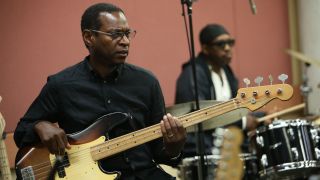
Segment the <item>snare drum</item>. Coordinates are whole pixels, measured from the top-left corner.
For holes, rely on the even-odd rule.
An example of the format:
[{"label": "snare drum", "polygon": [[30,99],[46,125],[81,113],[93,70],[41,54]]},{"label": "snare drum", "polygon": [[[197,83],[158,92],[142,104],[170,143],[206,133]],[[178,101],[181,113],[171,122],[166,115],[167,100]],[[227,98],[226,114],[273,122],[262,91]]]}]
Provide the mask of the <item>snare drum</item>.
[{"label": "snare drum", "polygon": [[296,119],[298,120],[288,120],[284,121],[278,120],[267,126],[260,127],[256,130],[256,134],[254,138],[255,142],[255,148],[257,156],[259,160],[259,171],[260,177],[271,179],[298,177],[307,177],[313,171],[320,167],[320,158],[319,141],[318,130],[308,122],[305,120]]}]

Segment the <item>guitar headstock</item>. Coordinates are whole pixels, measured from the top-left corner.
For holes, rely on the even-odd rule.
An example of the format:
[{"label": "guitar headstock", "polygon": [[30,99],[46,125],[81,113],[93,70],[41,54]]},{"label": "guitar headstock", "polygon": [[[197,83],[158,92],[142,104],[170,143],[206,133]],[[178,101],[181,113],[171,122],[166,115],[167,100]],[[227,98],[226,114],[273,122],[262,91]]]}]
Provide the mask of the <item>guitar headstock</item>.
[{"label": "guitar headstock", "polygon": [[283,101],[288,100],[292,97],[293,93],[293,89],[291,85],[287,84],[275,84],[273,85],[260,86],[254,87],[240,88],[238,91],[236,98],[240,107],[248,108],[252,111],[261,108],[261,107],[269,102],[274,99],[279,99]]},{"label": "guitar headstock", "polygon": [[217,128],[216,132],[215,133],[216,138],[214,142],[215,148],[214,148],[212,153],[221,157],[218,162],[218,166],[215,172],[215,179],[220,180],[230,179],[234,180],[238,180],[242,179],[243,175],[243,162],[240,158],[239,153],[240,155],[240,146],[243,140],[243,136],[242,132],[239,128],[235,127],[231,127],[227,129],[225,129]]}]

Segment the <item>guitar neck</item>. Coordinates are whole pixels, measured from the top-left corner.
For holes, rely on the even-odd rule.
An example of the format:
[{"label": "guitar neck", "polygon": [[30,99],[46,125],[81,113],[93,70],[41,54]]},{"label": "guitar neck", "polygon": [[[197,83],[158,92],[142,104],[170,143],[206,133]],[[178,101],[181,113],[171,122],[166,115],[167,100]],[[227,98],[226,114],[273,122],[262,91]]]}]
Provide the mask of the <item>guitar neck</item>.
[{"label": "guitar neck", "polygon": [[[110,156],[126,150],[153,140],[163,136],[162,135],[160,127],[160,124],[155,124],[155,125],[133,132],[113,139],[109,140],[104,143],[98,145],[91,148],[91,154],[94,160],[99,160]],[[202,122],[209,119],[223,114],[236,109],[240,108],[239,103],[236,99],[234,99],[212,106],[198,110],[188,114],[178,117],[178,119],[185,128]]]},{"label": "guitar neck", "polygon": [[1,170],[0,176],[1,177],[0,179],[7,180],[11,180],[11,173],[8,160],[7,156],[6,147],[4,142],[1,137],[0,144],[0,172]]},{"label": "guitar neck", "polygon": [[[1,113],[0,114],[0,163],[0,178],[1,176],[3,180],[11,180],[11,174],[8,160],[7,155],[6,147],[3,139],[3,135],[5,124],[4,118],[3,117]],[[1,95],[0,97],[1,99]]]},{"label": "guitar neck", "polygon": [[[274,99],[277,98],[281,100],[287,100],[291,98],[293,94],[293,89],[290,85],[286,84],[274,84],[272,85],[253,87],[242,88],[238,90],[237,97],[228,101],[224,102],[208,107],[204,108],[182,116],[178,117],[178,119],[185,128],[202,122],[212,118],[226,113],[233,110],[240,108],[247,108],[252,111],[257,109]],[[126,150],[153,140],[158,138],[162,136],[162,135],[159,123],[154,125],[110,140],[95,146],[91,148],[91,155],[94,160],[99,160],[110,156]]]}]

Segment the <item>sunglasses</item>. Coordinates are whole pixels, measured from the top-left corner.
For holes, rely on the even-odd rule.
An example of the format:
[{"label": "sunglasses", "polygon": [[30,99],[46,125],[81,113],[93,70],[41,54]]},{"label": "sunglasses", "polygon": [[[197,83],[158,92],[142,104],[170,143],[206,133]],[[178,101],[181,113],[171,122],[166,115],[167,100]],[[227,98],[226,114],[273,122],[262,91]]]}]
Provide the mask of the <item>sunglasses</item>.
[{"label": "sunglasses", "polygon": [[235,44],[235,39],[230,39],[226,40],[222,40],[213,42],[208,45],[212,46],[216,46],[220,48],[225,48],[226,45],[230,45],[228,46],[233,47]]}]

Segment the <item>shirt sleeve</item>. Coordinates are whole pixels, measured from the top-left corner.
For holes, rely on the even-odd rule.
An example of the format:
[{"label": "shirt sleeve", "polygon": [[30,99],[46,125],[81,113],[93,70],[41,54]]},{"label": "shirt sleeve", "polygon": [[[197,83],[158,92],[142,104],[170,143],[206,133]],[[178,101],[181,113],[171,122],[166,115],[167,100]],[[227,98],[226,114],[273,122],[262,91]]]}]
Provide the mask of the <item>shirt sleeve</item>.
[{"label": "shirt sleeve", "polygon": [[44,120],[54,122],[52,123],[56,122],[56,116],[58,109],[57,105],[58,103],[58,94],[53,82],[49,81],[48,77],[48,81],[42,89],[38,96],[33,102],[25,114],[20,120],[15,130],[14,134],[14,138],[16,145],[20,148],[27,146],[33,145],[40,142],[40,140],[38,136],[34,130],[34,125],[38,122]]}]

